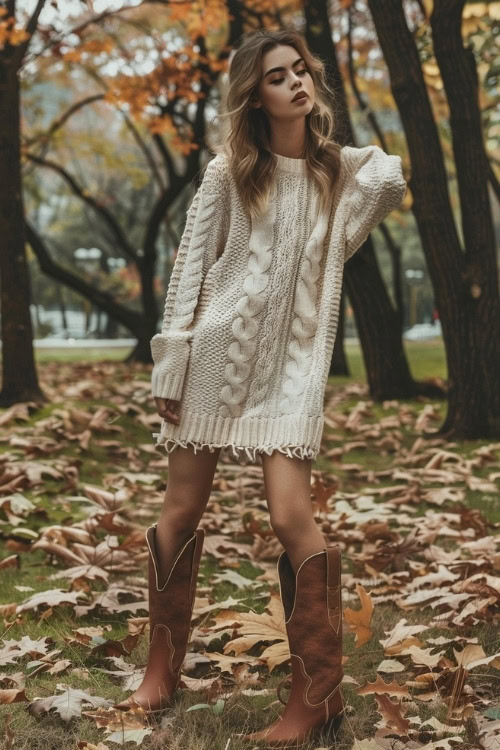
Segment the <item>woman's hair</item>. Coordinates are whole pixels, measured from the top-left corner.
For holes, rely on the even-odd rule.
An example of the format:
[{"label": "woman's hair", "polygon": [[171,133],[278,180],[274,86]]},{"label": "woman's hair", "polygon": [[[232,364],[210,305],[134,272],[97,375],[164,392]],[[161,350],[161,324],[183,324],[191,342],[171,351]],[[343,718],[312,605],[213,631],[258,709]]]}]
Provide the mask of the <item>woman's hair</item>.
[{"label": "woman's hair", "polygon": [[276,167],[276,160],[270,149],[270,126],[267,116],[262,107],[251,107],[250,102],[262,77],[264,54],[279,45],[292,45],[301,57],[314,83],[315,101],[311,110],[306,116],[306,139],[304,155],[308,172],[318,185],[320,197],[320,208],[327,210],[330,205],[340,170],[340,146],[333,138],[336,122],[332,110],[334,93],[327,84],[324,63],[311,53],[303,37],[294,28],[279,31],[263,30],[252,31],[242,36],[230,62],[228,87],[222,97],[221,112],[218,116],[222,119],[219,144],[210,148],[215,154],[224,153],[228,158],[232,175],[235,181],[245,209],[252,215],[259,215],[266,209],[272,181]]}]

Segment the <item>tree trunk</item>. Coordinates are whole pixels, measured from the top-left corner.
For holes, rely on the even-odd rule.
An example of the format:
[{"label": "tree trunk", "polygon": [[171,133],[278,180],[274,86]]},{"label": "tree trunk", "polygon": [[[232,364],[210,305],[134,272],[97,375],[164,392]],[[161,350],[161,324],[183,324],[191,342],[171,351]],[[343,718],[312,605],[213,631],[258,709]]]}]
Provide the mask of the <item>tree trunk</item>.
[{"label": "tree trunk", "polygon": [[107,316],[104,332],[104,338],[111,339],[117,337],[118,328],[118,324],[116,320],[108,315]]},{"label": "tree trunk", "polygon": [[[370,252],[356,252],[346,264],[345,278],[347,291],[353,307],[356,324],[365,360],[369,364],[366,368],[371,397],[378,401],[400,398],[412,398],[420,392],[417,384],[412,378],[404,351],[398,312],[393,308],[384,285],[373,248]],[[384,294],[373,294],[373,287],[384,290]],[[370,305],[365,305],[368,298]]]},{"label": "tree trunk", "polygon": [[391,257],[392,279],[392,285],[395,302],[401,334],[404,328],[404,317],[405,313],[403,299],[402,267],[401,260],[401,249],[395,242],[392,236],[388,230],[384,222],[378,226],[383,235],[389,252]]},{"label": "tree trunk", "polygon": [[126,362],[140,362],[148,364],[152,362],[150,339],[151,337],[147,338],[148,337],[139,339],[136,344],[123,361]]},{"label": "tree trunk", "polygon": [[486,185],[488,171],[483,148],[477,98],[477,80],[471,57],[464,51],[461,39],[460,19],[462,3],[437,2],[433,25],[436,36],[434,43],[449,103],[453,141],[460,192],[465,251],[461,247],[449,199],[447,177],[439,136],[424,81],[417,49],[407,24],[401,0],[368,0],[378,36],[390,74],[392,92],[399,110],[411,156],[412,170],[410,185],[414,199],[413,208],[434,289],[445,341],[449,379],[448,414],[439,434],[462,438],[496,438],[500,433],[500,308],[495,251],[491,226],[491,211]]},{"label": "tree trunk", "polygon": [[11,48],[7,46],[0,53],[0,267],[2,334],[2,389],[0,393],[0,406],[4,407],[21,402],[32,401],[40,403],[48,400],[38,384],[34,354],[32,324],[29,305],[31,297],[30,281],[25,251],[24,224],[24,211],[21,185],[19,119],[20,115],[19,84],[17,69],[11,58]]},{"label": "tree trunk", "polygon": [[[375,400],[403,397],[410,398],[417,395],[421,389],[411,376],[403,345],[399,317],[393,308],[379,269],[370,235],[363,245],[345,266],[344,280],[353,308],[363,353],[371,397]],[[305,3],[306,28],[306,39],[311,50],[327,62],[326,69],[329,86],[336,92],[335,109],[337,119],[336,140],[343,145],[354,144],[354,135],[349,113],[342,76],[337,62],[335,46],[332,41],[326,3],[309,3]]]},{"label": "tree trunk", "polygon": [[459,378],[456,387],[451,390],[449,408],[443,431],[457,430],[466,437],[491,437],[500,435],[500,306],[495,235],[488,188],[489,164],[484,148],[478,93],[478,83],[474,55],[471,48],[464,49],[461,31],[461,20],[465,0],[436,0],[431,18],[434,49],[442,77],[449,105],[454,157],[460,198],[462,227],[465,247],[462,275],[463,299],[457,298],[455,303],[461,319],[461,334],[455,346],[450,346],[450,356],[454,361],[453,369]]}]

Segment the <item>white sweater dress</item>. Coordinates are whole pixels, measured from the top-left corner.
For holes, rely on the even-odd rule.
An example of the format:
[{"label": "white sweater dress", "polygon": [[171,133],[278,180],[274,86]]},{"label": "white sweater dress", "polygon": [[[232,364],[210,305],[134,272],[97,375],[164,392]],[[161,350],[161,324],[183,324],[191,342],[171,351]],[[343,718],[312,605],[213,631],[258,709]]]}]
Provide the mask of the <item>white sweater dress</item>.
[{"label": "white sweater dress", "polygon": [[344,262],[357,250],[377,224],[401,203],[406,191],[400,156],[387,154],[376,145],[359,148],[344,146],[341,150],[341,176],[327,214],[319,214],[317,188],[306,172],[306,160],[276,155],[278,165],[266,215],[252,221],[243,208],[225,155],[219,154],[208,163],[203,180],[191,203],[167,292],[161,331],[150,340],[153,359],[152,395],[181,401],[179,425],[162,420],[161,431],[152,435],[169,452],[180,446],[196,449],[222,447],[239,463],[257,463],[262,453],[277,450],[291,457],[316,459],[320,446],[324,422],[323,403],[338,321]]}]

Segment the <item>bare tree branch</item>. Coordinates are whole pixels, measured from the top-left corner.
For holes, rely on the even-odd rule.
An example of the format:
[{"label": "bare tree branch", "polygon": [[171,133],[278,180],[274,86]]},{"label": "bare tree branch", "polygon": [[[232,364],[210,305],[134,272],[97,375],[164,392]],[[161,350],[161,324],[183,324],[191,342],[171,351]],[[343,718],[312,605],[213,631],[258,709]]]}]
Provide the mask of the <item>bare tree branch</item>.
[{"label": "bare tree branch", "polygon": [[357,85],[356,78],[356,73],[354,68],[352,36],[352,17],[355,3],[354,0],[352,4],[348,9],[348,29],[347,33],[348,49],[348,67],[350,84],[361,110],[366,114],[369,121],[380,142],[381,147],[384,151],[388,152],[387,144],[383,132],[379,125],[375,114],[369,105],[365,102],[364,98]]},{"label": "bare tree branch", "polygon": [[32,224],[26,218],[25,223],[26,238],[36,255],[42,271],[52,278],[60,282],[76,291],[112,317],[126,326],[139,338],[145,325],[143,315],[131,310],[116,302],[108,292],[102,291],[67,269],[59,265],[52,259],[44,241]]},{"label": "bare tree branch", "polygon": [[118,109],[138,146],[142,151],[150,167],[152,174],[158,185],[161,191],[165,190],[166,186],[165,180],[159,170],[153,155],[136,126],[127,114],[123,110]]},{"label": "bare tree branch", "polygon": [[25,139],[25,145],[31,146],[41,140],[48,141],[54,134],[60,128],[69,120],[71,116],[87,105],[103,99],[104,98],[104,94],[97,94],[85,98],[75,103],[70,107],[59,117],[51,124],[47,131],[38,135],[38,136]]},{"label": "bare tree branch", "polygon": [[[34,60],[56,44],[60,43],[64,38],[74,34],[81,34],[85,29],[94,24],[97,24],[109,17],[118,17],[124,12],[130,9],[135,9],[141,6],[127,6],[113,10],[104,11],[81,22],[75,26],[65,31],[55,35],[35,54],[31,56],[30,61]],[[173,0],[166,0],[161,4],[168,5],[191,5],[191,0],[179,0],[176,2]],[[152,0],[143,0],[142,5],[148,5]],[[47,1],[43,0],[43,4]]]},{"label": "bare tree branch", "polygon": [[44,159],[32,153],[28,152],[25,156],[35,163],[51,169],[60,175],[67,183],[75,194],[83,201],[93,208],[95,212],[102,217],[110,229],[116,240],[126,256],[139,266],[141,261],[135,250],[129,243],[127,238],[112,213],[94,197],[90,195],[86,189],[79,185],[72,175],[69,174],[65,168],[49,159]]},{"label": "bare tree branch", "polygon": [[[125,112],[117,106],[116,109],[123,118],[127,126],[131,132],[137,144],[142,151],[146,160],[150,167],[154,178],[163,192],[166,186],[165,181],[158,167],[151,151],[133,122]],[[106,83],[96,71],[90,70],[82,64],[81,68],[106,92],[110,89]]]},{"label": "bare tree branch", "polygon": [[25,28],[26,33],[30,36],[15,48],[15,53],[13,56],[13,63],[15,66],[16,71],[21,67],[23,60],[30,45],[38,24],[38,18],[45,4],[46,0],[38,0],[36,7]]},{"label": "bare tree branch", "polygon": [[41,12],[45,4],[46,0],[39,0],[36,7],[25,28],[25,30],[31,37],[36,30],[38,24],[38,20]]}]

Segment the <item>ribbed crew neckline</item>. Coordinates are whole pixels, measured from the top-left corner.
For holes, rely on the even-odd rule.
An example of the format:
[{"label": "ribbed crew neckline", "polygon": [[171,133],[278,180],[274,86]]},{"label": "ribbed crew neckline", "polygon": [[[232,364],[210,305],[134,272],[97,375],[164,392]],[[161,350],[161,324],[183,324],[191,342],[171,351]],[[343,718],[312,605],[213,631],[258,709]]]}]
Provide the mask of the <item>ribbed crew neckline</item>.
[{"label": "ribbed crew neckline", "polygon": [[275,157],[277,161],[277,167],[294,174],[302,175],[307,173],[306,163],[306,159],[287,157],[271,152]]}]

